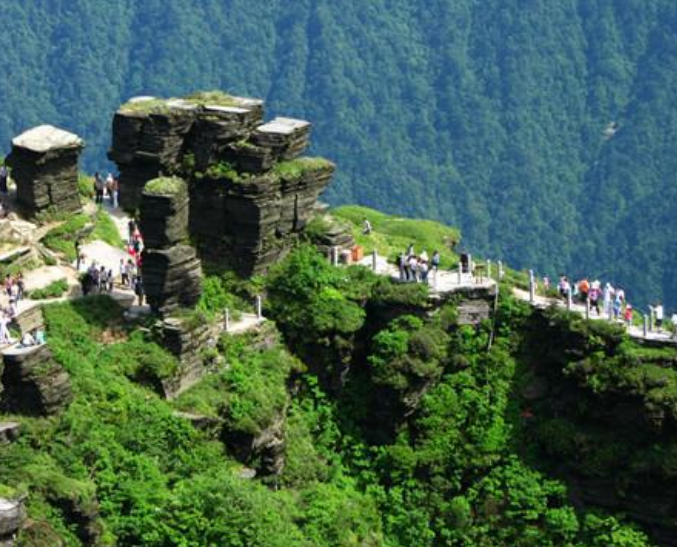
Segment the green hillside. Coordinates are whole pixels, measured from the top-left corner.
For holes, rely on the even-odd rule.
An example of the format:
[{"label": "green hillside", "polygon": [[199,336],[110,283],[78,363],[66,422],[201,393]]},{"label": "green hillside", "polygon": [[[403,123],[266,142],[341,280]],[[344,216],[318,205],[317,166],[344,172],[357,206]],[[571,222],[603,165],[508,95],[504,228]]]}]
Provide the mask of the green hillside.
[{"label": "green hillside", "polygon": [[[181,96],[196,89],[219,89],[266,98],[270,114],[283,113],[313,120],[315,152],[336,161],[341,168],[326,197],[332,204],[357,203],[412,217],[436,219],[461,228],[465,243],[476,252],[548,274],[599,275],[629,288],[630,299],[639,304],[661,297],[677,305],[677,282],[673,278],[677,257],[669,235],[675,230],[675,155],[677,87],[677,8],[672,0],[528,0],[433,0],[424,3],[401,0],[347,1],[186,0],[35,2],[4,0],[0,49],[3,53],[3,84],[0,88],[0,143],[36,123],[51,122],[76,131],[88,141],[86,166],[90,170],[104,166],[111,116],[116,107],[134,94]],[[613,122],[618,125],[614,136],[604,132]]]}]

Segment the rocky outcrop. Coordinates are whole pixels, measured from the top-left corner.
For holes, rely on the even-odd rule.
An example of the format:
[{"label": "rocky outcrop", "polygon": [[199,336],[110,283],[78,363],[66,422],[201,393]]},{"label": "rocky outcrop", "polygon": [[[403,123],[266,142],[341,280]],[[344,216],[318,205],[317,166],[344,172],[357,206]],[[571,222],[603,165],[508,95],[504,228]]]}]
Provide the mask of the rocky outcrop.
[{"label": "rocky outcrop", "polygon": [[195,94],[185,99],[163,100],[147,97],[137,98],[122,106],[113,120],[113,141],[109,156],[117,164],[121,174],[121,204],[128,209],[135,209],[143,202],[142,191],[146,182],[163,174],[181,174],[189,184],[190,206],[190,238],[196,242],[200,257],[223,269],[233,269],[244,276],[261,271],[284,255],[314,213],[317,198],[327,185],[334,170],[333,164],[324,160],[296,157],[308,147],[310,128],[309,122],[287,118],[276,118],[263,125],[263,101],[229,96],[219,92]]},{"label": "rocky outcrop", "polygon": [[154,312],[166,314],[181,307],[193,307],[200,299],[202,270],[195,249],[185,243],[188,235],[188,196],[185,182],[177,178],[158,178],[151,181],[146,185],[142,197],[140,213],[140,224],[146,246],[143,253],[142,272],[147,300]]},{"label": "rocky outcrop", "polygon": [[57,413],[68,405],[72,399],[70,378],[67,372],[53,360],[51,352],[47,345],[43,345],[26,348],[14,346],[3,351],[4,370],[2,374],[2,382],[4,389],[2,396],[2,407],[8,412],[43,416]]},{"label": "rocky outcrop", "polygon": [[7,161],[12,168],[12,176],[17,186],[17,199],[19,207],[29,216],[52,209],[60,213],[71,213],[79,211],[81,207],[78,189],[78,159],[84,145],[83,141],[75,135],[48,125],[43,125],[31,129],[12,140],[12,151]]},{"label": "rocky outcrop", "polygon": [[238,460],[248,465],[256,464],[257,475],[264,476],[277,475],[281,473],[285,464],[285,455],[286,443],[285,438],[286,408],[280,414],[275,417],[271,424],[256,435],[247,432],[224,429],[221,438],[234,454]]},{"label": "rocky outcrop", "polygon": [[15,499],[10,499],[0,498],[0,545],[13,546],[14,542],[13,539],[22,526],[26,518],[26,512],[23,498]]},{"label": "rocky outcrop", "polygon": [[157,322],[154,329],[157,342],[178,359],[179,363],[179,370],[170,378],[162,380],[162,389],[166,398],[171,399],[197,383],[219,364],[214,350],[216,346],[221,329],[220,325],[210,325],[207,321],[192,320],[173,317]]},{"label": "rocky outcrop", "polygon": [[16,422],[0,422],[0,445],[4,445],[9,444],[17,440],[20,434],[21,427],[20,423]]}]

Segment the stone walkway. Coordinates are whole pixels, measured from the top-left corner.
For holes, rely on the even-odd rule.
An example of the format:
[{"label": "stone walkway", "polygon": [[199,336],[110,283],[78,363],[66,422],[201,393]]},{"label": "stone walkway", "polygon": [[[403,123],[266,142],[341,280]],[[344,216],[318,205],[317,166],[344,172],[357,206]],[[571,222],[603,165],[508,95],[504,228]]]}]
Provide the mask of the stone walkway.
[{"label": "stone walkway", "polygon": [[[468,273],[463,273],[459,276],[458,271],[452,271],[440,269],[436,272],[430,272],[428,278],[428,284],[433,294],[444,294],[466,289],[490,289],[496,286],[496,281],[485,276],[481,278],[472,275]],[[398,267],[387,261],[386,257],[378,255],[376,257],[376,269],[374,270],[374,261],[372,255],[368,255],[356,263],[374,271],[379,275],[387,276],[396,281],[400,281],[400,272]]]},{"label": "stone walkway", "polygon": [[[652,342],[663,345],[673,345],[677,346],[677,339],[673,334],[664,331],[660,332],[655,330],[648,331],[645,337],[643,328],[636,325],[632,325],[626,328],[628,335],[632,338],[641,341],[645,341]],[[534,300],[531,305],[540,309],[545,309],[553,305],[563,309],[567,309],[567,303],[563,299],[535,295]],[[529,292],[518,288],[514,288],[513,293],[516,298],[526,302],[530,302],[530,296]],[[571,310],[585,317],[586,313],[586,308],[582,303],[574,302],[572,305]],[[595,311],[590,311],[588,315],[589,320],[598,321],[610,321],[609,318],[602,315],[597,315]],[[611,322],[619,325],[626,326],[624,321],[612,319]]]}]

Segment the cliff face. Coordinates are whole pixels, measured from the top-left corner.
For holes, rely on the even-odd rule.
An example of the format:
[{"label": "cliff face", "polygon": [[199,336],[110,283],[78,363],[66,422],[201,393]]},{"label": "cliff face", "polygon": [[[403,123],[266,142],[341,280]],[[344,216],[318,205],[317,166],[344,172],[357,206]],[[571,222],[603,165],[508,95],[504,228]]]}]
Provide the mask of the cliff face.
[{"label": "cliff face", "polygon": [[308,147],[310,124],[302,120],[277,118],[263,125],[263,104],[260,100],[235,97],[213,92],[193,95],[185,99],[165,100],[140,97],[123,106],[114,116],[112,146],[108,157],[116,162],[120,171],[120,202],[124,208],[133,211],[139,207],[144,186],[148,181],[161,175],[178,174],[188,183],[190,199],[190,233],[202,258],[221,268],[233,269],[244,276],[261,271],[283,255],[303,229],[313,212],[318,197],[327,185],[334,171],[334,165],[324,160],[297,157]]},{"label": "cliff face", "polygon": [[602,508],[611,512],[621,512],[643,526],[659,545],[671,546],[677,544],[677,493],[675,447],[677,443],[677,415],[674,391],[674,368],[677,363],[677,351],[671,348],[654,348],[630,345],[619,332],[593,324],[589,325],[546,312],[532,316],[524,347],[527,365],[521,388],[522,407],[529,410],[524,423],[527,443],[538,455],[534,463],[566,481],[572,502],[580,508]]}]

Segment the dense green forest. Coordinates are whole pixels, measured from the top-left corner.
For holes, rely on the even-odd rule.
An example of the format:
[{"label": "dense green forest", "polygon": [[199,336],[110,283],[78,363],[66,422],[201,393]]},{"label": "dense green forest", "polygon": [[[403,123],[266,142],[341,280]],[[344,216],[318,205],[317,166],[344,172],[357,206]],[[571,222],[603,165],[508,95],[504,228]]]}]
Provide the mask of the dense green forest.
[{"label": "dense green forest", "polygon": [[633,302],[643,304],[660,297],[677,304],[676,251],[669,234],[676,229],[675,142],[677,135],[677,7],[673,0],[432,0],[424,3],[401,0],[350,1],[308,0],[148,0],[143,2],[92,0],[3,0],[0,143],[32,124],[51,122],[74,130],[88,141],[86,165],[89,170],[104,166],[111,114],[122,101],[135,94],[183,95],[196,89],[218,88],[267,99],[269,113],[284,112],[314,121],[316,152],[336,161],[341,168],[326,197],[332,204],[359,203],[407,215],[438,219],[462,229],[465,244],[474,251],[553,276],[561,271],[598,276],[626,286]]}]

